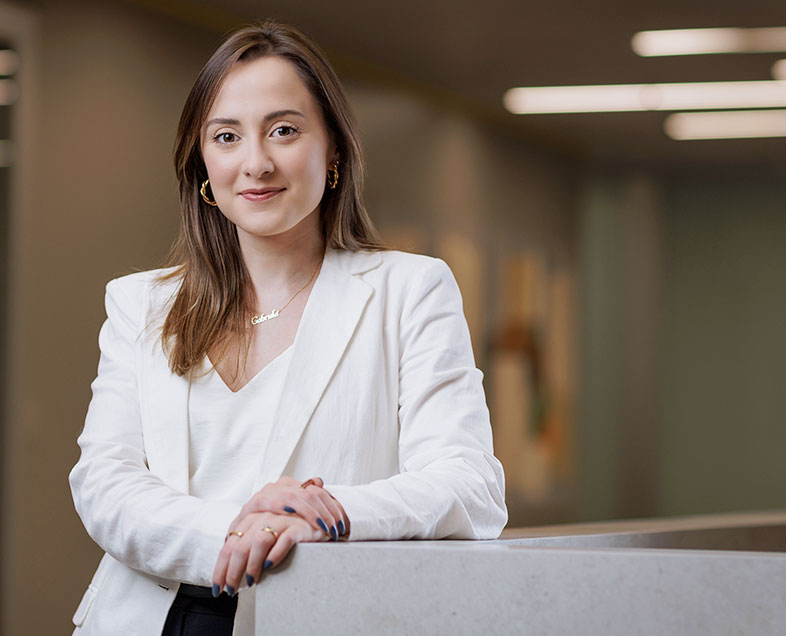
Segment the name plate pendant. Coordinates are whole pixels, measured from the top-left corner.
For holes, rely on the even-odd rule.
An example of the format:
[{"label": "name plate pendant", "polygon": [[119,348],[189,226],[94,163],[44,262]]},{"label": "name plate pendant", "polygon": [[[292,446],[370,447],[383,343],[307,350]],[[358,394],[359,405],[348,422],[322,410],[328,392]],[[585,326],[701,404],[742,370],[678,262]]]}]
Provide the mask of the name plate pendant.
[{"label": "name plate pendant", "polygon": [[255,325],[274,319],[280,315],[280,310],[276,309],[269,313],[265,314],[256,315],[251,318],[251,324]]}]

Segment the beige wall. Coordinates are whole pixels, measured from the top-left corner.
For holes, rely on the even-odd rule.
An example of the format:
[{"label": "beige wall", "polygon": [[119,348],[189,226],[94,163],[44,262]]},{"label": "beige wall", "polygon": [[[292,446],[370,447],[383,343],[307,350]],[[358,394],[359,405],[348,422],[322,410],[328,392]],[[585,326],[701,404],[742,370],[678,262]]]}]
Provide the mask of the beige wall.
[{"label": "beige wall", "polygon": [[192,80],[215,39],[147,14],[102,2],[45,2],[29,14],[34,22],[34,49],[22,73],[27,84],[18,109],[35,114],[19,140],[27,171],[21,200],[13,219],[10,358],[11,388],[5,439],[2,634],[68,634],[68,621],[97,562],[100,551],[89,541],[72,507],[66,476],[78,455],[75,440],[81,428],[97,361],[97,333],[103,317],[103,285],[115,275],[156,265],[165,255],[176,229],[177,209],[169,156],[179,110]]}]

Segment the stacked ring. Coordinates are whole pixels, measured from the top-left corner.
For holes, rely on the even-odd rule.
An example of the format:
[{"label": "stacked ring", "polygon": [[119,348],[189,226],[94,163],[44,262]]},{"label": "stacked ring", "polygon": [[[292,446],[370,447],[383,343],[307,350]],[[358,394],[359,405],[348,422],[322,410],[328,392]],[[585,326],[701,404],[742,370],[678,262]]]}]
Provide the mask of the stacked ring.
[{"label": "stacked ring", "polygon": [[274,536],[274,540],[277,540],[279,536],[279,533],[275,531],[275,530],[268,526],[264,526],[260,531],[264,532],[268,532],[272,534]]},{"label": "stacked ring", "polygon": [[229,539],[229,537],[233,536],[234,535],[238,537],[238,538],[242,538],[243,534],[244,534],[242,531],[234,530],[227,534],[225,541]]}]

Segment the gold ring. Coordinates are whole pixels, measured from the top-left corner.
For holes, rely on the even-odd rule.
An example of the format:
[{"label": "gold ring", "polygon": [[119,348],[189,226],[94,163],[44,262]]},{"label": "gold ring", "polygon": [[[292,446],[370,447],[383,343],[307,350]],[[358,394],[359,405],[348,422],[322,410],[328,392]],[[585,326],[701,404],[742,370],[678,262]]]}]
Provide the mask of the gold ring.
[{"label": "gold ring", "polygon": [[235,530],[228,533],[225,539],[225,542],[232,536],[234,535],[240,538],[245,534],[241,531]]},{"label": "gold ring", "polygon": [[314,485],[315,483],[314,479],[312,478],[311,478],[307,480],[300,484],[300,488],[306,489],[309,485]]},{"label": "gold ring", "polygon": [[266,527],[261,528],[261,531],[270,533],[274,536],[274,540],[277,540],[279,536],[279,533],[275,531],[275,530],[268,526],[264,526]]}]

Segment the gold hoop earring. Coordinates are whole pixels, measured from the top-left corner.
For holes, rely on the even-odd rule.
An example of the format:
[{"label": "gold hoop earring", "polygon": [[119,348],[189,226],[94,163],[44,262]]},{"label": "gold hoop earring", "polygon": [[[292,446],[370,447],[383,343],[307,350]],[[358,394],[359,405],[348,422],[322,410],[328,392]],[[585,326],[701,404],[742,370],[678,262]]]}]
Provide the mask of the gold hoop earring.
[{"label": "gold hoop earring", "polygon": [[335,160],[331,165],[328,171],[327,176],[327,184],[329,189],[333,190],[337,187],[339,180],[339,174],[338,169],[339,161]]},{"label": "gold hoop earring", "polygon": [[208,204],[212,206],[217,206],[217,202],[209,199],[207,194],[206,189],[209,184],[209,179],[206,179],[201,185],[200,190],[200,194],[203,200]]}]

